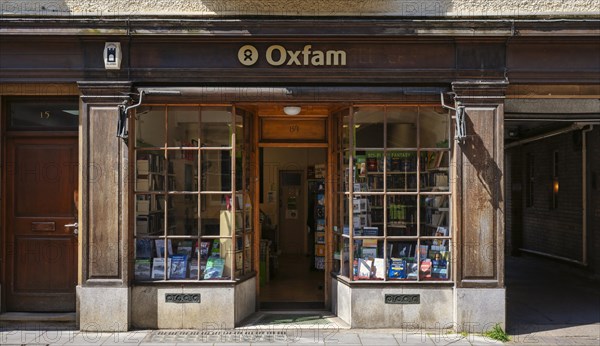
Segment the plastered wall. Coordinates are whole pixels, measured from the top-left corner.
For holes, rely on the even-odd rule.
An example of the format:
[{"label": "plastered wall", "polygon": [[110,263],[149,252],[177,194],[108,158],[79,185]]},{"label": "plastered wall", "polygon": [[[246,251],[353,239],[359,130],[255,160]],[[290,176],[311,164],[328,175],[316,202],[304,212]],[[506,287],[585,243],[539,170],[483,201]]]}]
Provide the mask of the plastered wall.
[{"label": "plastered wall", "polygon": [[600,0],[492,0],[488,1],[476,0],[315,0],[299,0],[295,1],[269,0],[256,1],[248,0],[230,0],[224,1],[212,0],[44,0],[5,0],[0,3],[0,14],[55,15],[105,15],[152,14],[215,15],[283,15],[323,16],[349,15],[358,16],[369,16],[373,15],[390,16],[521,16],[557,14],[576,14],[599,15]]}]

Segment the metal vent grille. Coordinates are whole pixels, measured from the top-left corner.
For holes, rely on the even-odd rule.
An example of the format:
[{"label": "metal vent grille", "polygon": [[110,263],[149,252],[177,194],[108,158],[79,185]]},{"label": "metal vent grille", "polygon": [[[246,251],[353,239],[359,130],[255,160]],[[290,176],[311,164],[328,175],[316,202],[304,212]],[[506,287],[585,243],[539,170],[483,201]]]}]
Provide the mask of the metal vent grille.
[{"label": "metal vent grille", "polygon": [[245,330],[208,330],[204,331],[154,331],[145,338],[144,342],[155,343],[180,343],[215,342],[226,343],[241,342],[269,342],[286,341],[290,339],[286,331]]}]

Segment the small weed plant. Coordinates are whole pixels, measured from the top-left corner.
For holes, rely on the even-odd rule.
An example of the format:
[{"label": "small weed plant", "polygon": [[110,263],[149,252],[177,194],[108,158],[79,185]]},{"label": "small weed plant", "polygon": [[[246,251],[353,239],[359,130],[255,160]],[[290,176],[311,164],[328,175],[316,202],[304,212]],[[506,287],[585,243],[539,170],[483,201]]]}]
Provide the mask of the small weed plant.
[{"label": "small weed plant", "polygon": [[503,342],[507,342],[511,339],[509,337],[499,324],[496,324],[493,328],[485,332],[484,335],[485,336],[491,339],[497,340]]}]

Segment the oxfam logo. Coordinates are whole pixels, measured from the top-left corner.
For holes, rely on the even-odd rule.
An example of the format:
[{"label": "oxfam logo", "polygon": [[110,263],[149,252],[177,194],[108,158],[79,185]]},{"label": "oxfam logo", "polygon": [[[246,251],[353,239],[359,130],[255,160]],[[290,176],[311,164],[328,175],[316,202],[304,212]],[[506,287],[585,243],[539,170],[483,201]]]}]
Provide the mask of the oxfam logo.
[{"label": "oxfam logo", "polygon": [[[267,48],[265,54],[265,58],[268,64],[274,66],[346,66],[346,52],[343,50],[328,50],[324,51],[318,50],[313,50],[311,45],[305,45],[302,50],[289,50],[280,45],[272,45]],[[238,52],[238,59],[240,63],[246,66],[252,66],[258,61],[259,57],[258,49],[251,45],[243,45]]]},{"label": "oxfam logo", "polygon": [[239,49],[238,54],[238,58],[241,64],[248,66],[254,65],[258,60],[258,52],[256,48],[254,46],[250,45],[244,45]]}]

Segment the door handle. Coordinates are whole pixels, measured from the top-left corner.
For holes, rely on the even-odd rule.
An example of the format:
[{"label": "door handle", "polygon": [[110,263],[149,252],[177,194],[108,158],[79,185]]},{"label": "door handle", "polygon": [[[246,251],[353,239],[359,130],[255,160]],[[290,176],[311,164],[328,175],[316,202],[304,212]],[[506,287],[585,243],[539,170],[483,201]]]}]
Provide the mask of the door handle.
[{"label": "door handle", "polygon": [[64,225],[65,228],[73,228],[73,233],[76,237],[78,234],[78,224],[76,221],[75,223],[67,224]]}]

